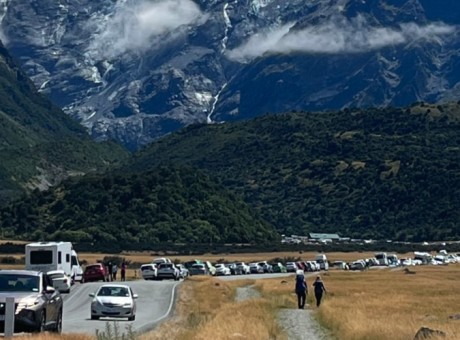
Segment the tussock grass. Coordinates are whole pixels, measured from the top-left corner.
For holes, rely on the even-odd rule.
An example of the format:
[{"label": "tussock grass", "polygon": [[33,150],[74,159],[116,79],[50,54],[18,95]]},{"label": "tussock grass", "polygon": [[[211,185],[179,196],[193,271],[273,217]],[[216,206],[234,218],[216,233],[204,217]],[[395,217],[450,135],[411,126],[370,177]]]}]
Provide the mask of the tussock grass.
[{"label": "tussock grass", "polygon": [[447,335],[446,339],[460,339],[460,322],[448,317],[460,313],[460,285],[458,281],[460,274],[460,265],[449,265],[436,267],[428,266],[414,267],[415,275],[405,275],[402,270],[371,270],[363,272],[352,272],[334,271],[323,277],[326,287],[330,293],[326,296],[322,305],[318,310],[318,318],[321,323],[331,329],[339,339],[395,339],[412,339],[419,328],[423,326],[444,331]]},{"label": "tussock grass", "polygon": [[192,277],[181,286],[181,295],[178,302],[178,316],[160,326],[157,330],[141,336],[140,340],[157,339],[174,339],[183,340],[194,339],[198,340],[211,338],[216,340],[233,339],[284,339],[275,321],[276,307],[269,299],[261,298],[255,298],[235,303],[236,288],[255,284],[255,280],[227,281],[227,282],[208,277]]}]

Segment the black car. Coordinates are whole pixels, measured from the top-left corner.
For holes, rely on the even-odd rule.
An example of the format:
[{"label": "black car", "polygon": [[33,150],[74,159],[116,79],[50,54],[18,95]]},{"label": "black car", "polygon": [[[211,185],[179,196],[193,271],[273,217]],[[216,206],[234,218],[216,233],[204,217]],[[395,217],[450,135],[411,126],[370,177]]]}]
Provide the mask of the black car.
[{"label": "black car", "polygon": [[0,270],[0,330],[4,330],[6,302],[6,297],[13,297],[15,300],[15,331],[27,331],[40,332],[48,330],[60,333],[62,329],[62,321],[63,301],[59,291],[52,287],[52,280],[45,273],[41,272],[25,270]]}]

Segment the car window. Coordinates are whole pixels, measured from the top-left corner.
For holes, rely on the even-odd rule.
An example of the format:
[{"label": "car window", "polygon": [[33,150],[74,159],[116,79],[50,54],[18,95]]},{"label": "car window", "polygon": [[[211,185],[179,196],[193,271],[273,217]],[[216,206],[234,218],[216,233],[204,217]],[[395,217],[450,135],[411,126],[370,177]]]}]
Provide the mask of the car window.
[{"label": "car window", "polygon": [[12,274],[4,274],[0,276],[0,291],[23,292],[39,292],[39,277],[34,275]]},{"label": "car window", "polygon": [[55,279],[64,278],[65,274],[64,276],[64,273],[54,273],[52,274],[48,274],[48,276],[51,280]]},{"label": "car window", "polygon": [[127,288],[123,287],[101,287],[98,292],[97,295],[98,296],[113,296],[124,297],[128,297],[130,296],[129,291]]}]

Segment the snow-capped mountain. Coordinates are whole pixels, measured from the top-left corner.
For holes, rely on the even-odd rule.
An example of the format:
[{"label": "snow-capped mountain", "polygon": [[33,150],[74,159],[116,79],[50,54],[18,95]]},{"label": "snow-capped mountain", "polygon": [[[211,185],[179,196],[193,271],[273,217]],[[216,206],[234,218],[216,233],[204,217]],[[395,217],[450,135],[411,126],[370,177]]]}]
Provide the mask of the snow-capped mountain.
[{"label": "snow-capped mountain", "polygon": [[404,105],[417,101],[459,100],[460,94],[460,44],[459,40],[460,2],[453,0],[434,1],[426,0],[182,0],[0,0],[1,39],[39,89],[85,126],[96,139],[114,138],[129,148],[136,149],[167,133],[189,124],[243,119],[268,112],[277,112],[297,109],[318,110],[360,106]]}]

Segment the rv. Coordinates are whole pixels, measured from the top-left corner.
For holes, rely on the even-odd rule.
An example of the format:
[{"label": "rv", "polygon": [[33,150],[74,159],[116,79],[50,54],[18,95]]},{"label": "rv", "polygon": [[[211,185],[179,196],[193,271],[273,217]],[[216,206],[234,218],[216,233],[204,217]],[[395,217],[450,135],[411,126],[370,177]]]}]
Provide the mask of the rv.
[{"label": "rv", "polygon": [[389,264],[387,254],[388,253],[382,252],[374,254],[376,259],[377,259],[379,265],[382,266],[388,266]]},{"label": "rv", "polygon": [[25,250],[25,269],[39,271],[47,272],[55,270],[62,270],[75,281],[80,281],[82,277],[83,271],[79,263],[78,256],[73,247],[71,242],[38,242],[36,243],[31,243],[26,245]]},{"label": "rv", "polygon": [[329,266],[327,258],[325,254],[319,254],[317,255],[316,256],[315,261],[319,264],[320,268],[320,270],[328,270],[329,268]]}]

